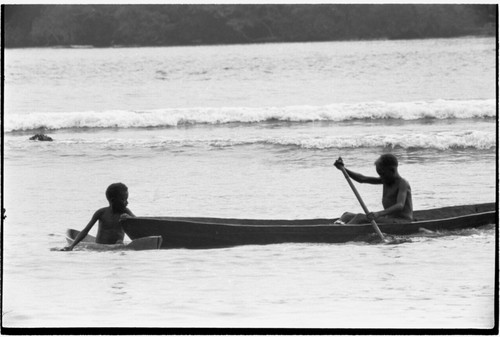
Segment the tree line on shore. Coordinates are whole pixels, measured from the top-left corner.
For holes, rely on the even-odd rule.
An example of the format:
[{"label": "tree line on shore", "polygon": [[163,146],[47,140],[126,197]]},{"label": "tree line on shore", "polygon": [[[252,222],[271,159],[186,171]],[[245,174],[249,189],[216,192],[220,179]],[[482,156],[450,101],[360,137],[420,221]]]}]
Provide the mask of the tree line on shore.
[{"label": "tree line on shore", "polygon": [[473,35],[496,35],[497,5],[445,4],[311,4],[214,5],[3,5],[4,47],[30,47],[88,45],[99,47],[120,46],[158,46],[245,43],[388,39],[404,39],[450,37]]}]

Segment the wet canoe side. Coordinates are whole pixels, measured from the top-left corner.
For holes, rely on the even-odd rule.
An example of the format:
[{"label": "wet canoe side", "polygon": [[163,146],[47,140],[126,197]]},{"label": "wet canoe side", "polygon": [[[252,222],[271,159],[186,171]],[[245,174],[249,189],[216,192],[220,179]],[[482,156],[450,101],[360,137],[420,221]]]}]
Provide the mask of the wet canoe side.
[{"label": "wet canoe side", "polygon": [[[135,239],[149,236],[161,235],[163,239],[162,248],[214,248],[253,244],[269,244],[290,242],[305,243],[341,243],[355,240],[360,237],[374,233],[371,224],[353,225],[333,225],[335,219],[270,220],[254,219],[167,217],[140,217],[126,219],[122,223],[125,232],[131,239]],[[433,230],[449,230],[479,226],[496,222],[496,207],[495,203],[447,207],[415,212],[416,221],[408,224],[379,224],[381,231],[387,234],[404,235],[416,233],[422,228]]]}]

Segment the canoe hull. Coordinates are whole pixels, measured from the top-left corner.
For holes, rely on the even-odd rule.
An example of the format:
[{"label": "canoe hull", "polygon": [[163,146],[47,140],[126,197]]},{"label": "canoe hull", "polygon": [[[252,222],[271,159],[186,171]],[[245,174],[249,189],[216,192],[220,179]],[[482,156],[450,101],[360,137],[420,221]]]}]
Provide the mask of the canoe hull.
[{"label": "canoe hull", "polygon": [[[163,240],[161,248],[184,248],[197,249],[231,247],[240,245],[271,244],[292,242],[299,243],[342,243],[361,240],[374,233],[371,224],[351,225],[338,225],[334,224],[335,219],[274,220],[211,218],[159,217],[139,217],[137,218],[128,218],[122,221],[122,225],[126,234],[133,240],[150,236],[161,236]],[[421,228],[433,231],[452,230],[475,227],[495,223],[497,218],[496,203],[449,207],[415,212],[416,221],[406,224],[379,224],[381,231],[386,234],[399,235],[407,235],[418,233]]]}]

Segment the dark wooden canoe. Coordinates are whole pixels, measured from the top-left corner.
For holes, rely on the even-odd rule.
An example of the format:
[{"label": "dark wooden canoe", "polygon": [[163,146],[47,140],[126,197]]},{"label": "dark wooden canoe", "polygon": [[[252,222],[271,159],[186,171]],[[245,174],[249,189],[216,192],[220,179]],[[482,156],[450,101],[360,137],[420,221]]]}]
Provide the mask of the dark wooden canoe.
[{"label": "dark wooden canoe", "polygon": [[[371,224],[349,225],[340,225],[334,224],[335,219],[272,220],[217,218],[171,217],[138,217],[123,219],[122,223],[125,233],[133,240],[150,236],[162,236],[163,242],[161,248],[216,248],[255,244],[271,244],[291,242],[302,243],[341,243],[358,240],[375,232]],[[414,212],[415,221],[407,224],[379,224],[381,231],[386,234],[399,235],[406,235],[418,233],[421,228],[433,231],[451,230],[475,227],[496,223],[497,215],[497,208],[495,203],[482,204],[447,207]]]}]

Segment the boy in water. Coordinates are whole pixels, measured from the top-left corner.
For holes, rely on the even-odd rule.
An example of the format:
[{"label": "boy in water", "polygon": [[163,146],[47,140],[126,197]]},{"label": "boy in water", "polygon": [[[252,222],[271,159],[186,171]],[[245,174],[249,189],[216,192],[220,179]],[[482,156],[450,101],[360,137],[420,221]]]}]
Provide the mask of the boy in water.
[{"label": "boy in water", "polygon": [[62,249],[64,251],[71,251],[88,233],[95,223],[99,220],[98,231],[96,239],[96,243],[105,244],[112,244],[123,243],[124,236],[124,232],[120,223],[120,219],[126,217],[136,217],[126,206],[128,205],[128,190],[127,186],[121,183],[110,184],[106,191],[106,197],[109,203],[109,206],[97,210],[85,228],[77,236],[72,244]]},{"label": "boy in water", "polygon": [[[413,221],[413,210],[411,188],[408,182],[398,174],[398,160],[393,154],[384,154],[379,157],[375,163],[376,169],[379,177],[368,177],[346,169],[346,171],[351,178],[359,183],[382,184],[383,188],[382,203],[384,210],[377,212],[372,212],[367,215],[363,214],[344,213],[340,219],[341,223],[348,223],[352,224],[367,223],[373,220],[382,223],[403,223]],[[334,164],[340,170],[344,163],[340,157]]]}]

